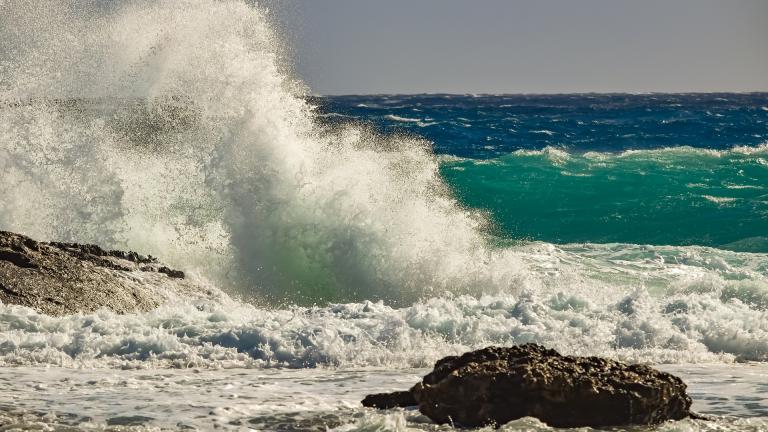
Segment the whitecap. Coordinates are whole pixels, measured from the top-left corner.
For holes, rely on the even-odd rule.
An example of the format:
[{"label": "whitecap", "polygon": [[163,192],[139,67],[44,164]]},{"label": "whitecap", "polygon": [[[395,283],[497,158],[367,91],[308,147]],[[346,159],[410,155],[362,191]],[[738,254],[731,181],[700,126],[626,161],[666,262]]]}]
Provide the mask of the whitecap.
[{"label": "whitecap", "polygon": [[402,122],[421,122],[421,119],[413,118],[402,117],[390,114],[385,116],[386,119]]},{"label": "whitecap", "polygon": [[721,204],[731,203],[736,201],[740,199],[739,198],[729,197],[720,197],[708,195],[702,195],[703,198],[714,203]]},{"label": "whitecap", "polygon": [[549,130],[533,130],[529,132],[533,134],[542,134],[550,136],[552,136],[556,134],[557,133]]}]

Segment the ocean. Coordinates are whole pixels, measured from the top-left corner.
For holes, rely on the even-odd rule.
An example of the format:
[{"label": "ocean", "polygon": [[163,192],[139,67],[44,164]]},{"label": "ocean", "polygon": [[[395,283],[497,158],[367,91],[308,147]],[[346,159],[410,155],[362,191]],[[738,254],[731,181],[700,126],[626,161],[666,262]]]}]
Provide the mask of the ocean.
[{"label": "ocean", "polygon": [[[52,2],[0,2],[0,229],[22,233],[40,240],[74,241],[151,254],[187,273],[206,299],[176,298],[149,312],[121,315],[105,310],[53,318],[21,306],[0,304],[0,428],[55,430],[444,430],[413,410],[371,411],[358,403],[366,393],[410,388],[440,357],[486,346],[537,342],[566,354],[595,355],[649,364],[681,376],[689,385],[695,411],[716,416],[714,420],[685,420],[632,431],[768,431],[768,94],[391,95],[315,96],[291,71],[289,53],[265,8],[236,1],[183,0],[113,3],[67,0]],[[512,432],[553,430],[534,419],[520,419],[501,428]]]},{"label": "ocean", "polygon": [[768,252],[768,208],[765,163],[768,152],[768,94],[584,94],[578,95],[400,95],[328,97],[314,101],[324,109],[320,117],[338,121],[359,121],[372,124],[383,133],[403,133],[429,138],[441,163],[441,175],[464,205],[487,211],[498,237],[562,243],[623,243],[686,246],[696,245],[743,252]]}]

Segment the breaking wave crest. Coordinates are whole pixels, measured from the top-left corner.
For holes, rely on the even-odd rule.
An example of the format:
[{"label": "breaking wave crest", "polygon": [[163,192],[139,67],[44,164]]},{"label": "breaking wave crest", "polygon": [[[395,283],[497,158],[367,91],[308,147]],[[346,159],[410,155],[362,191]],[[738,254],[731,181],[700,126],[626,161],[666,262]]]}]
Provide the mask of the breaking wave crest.
[{"label": "breaking wave crest", "polygon": [[[48,364],[129,367],[152,364],[177,367],[206,366],[427,365],[439,356],[493,343],[544,342],[563,351],[659,361],[765,360],[768,353],[768,268],[765,254],[736,253],[699,247],[521,244],[492,238],[486,213],[468,208],[454,197],[441,176],[441,166],[425,140],[400,136],[383,136],[357,124],[324,126],[305,99],[303,86],[286,72],[280,42],[262,8],[235,1],[173,0],[118,2],[21,0],[0,3],[0,173],[0,227],[42,239],[87,242],[150,253],[237,297],[253,300],[177,300],[148,313],[119,316],[108,312],[53,318],[20,307],[0,305],[0,364]],[[548,150],[547,157],[567,162],[569,154]]]},{"label": "breaking wave crest", "polygon": [[515,260],[485,247],[484,217],[463,208],[450,194],[439,176],[437,163],[426,142],[398,137],[381,137],[353,125],[330,130],[317,126],[300,87],[281,67],[279,40],[261,9],[233,1],[184,0],[111,4],[67,1],[55,2],[56,7],[34,2],[3,3],[11,23],[30,23],[1,29],[9,56],[2,63],[2,100],[8,101],[0,112],[0,138],[6,144],[0,152],[0,163],[5,180],[0,188],[0,225],[40,238],[92,242],[108,246],[150,251],[177,265],[191,267],[226,286],[237,286],[243,294],[275,301],[305,302],[358,299],[412,300],[430,292],[508,289],[520,272]]}]

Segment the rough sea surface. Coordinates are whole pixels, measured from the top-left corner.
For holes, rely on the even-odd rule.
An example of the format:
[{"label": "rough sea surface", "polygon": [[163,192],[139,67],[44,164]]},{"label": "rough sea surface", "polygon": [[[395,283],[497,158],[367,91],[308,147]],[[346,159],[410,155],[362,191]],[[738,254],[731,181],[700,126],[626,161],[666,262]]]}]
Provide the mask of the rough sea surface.
[{"label": "rough sea surface", "polygon": [[[432,425],[413,410],[374,412],[358,405],[364,393],[409,388],[439,357],[489,345],[537,342],[567,354],[598,355],[651,364],[678,374],[690,384],[695,410],[718,416],[716,420],[675,422],[636,431],[760,431],[768,429],[768,311],[768,94],[491,96],[452,95],[315,97],[289,73],[289,59],[263,8],[238,1],[168,0],[119,2],[19,0],[0,3],[0,228],[43,240],[76,241],[151,254],[187,272],[191,282],[216,295],[174,299],[149,312],[121,315],[106,311],[53,318],[24,307],[0,304],[0,428],[78,430],[228,429],[237,430],[451,430]],[[505,430],[548,430],[533,418],[506,424]]]},{"label": "rough sea surface", "polygon": [[589,242],[711,246],[735,251],[768,252],[768,93],[745,94],[479,95],[413,95],[339,96],[316,100],[328,121],[361,121],[371,123],[384,133],[408,133],[430,138],[441,161],[441,173],[464,204],[489,211],[498,235],[560,243]]}]

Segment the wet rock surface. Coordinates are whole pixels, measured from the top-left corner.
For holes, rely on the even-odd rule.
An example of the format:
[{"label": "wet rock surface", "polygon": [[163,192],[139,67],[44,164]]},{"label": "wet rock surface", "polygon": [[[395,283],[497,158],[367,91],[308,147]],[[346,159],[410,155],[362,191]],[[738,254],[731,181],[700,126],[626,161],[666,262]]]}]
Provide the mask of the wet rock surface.
[{"label": "wet rock surface", "polygon": [[0,299],[3,303],[27,306],[49,315],[62,315],[80,312],[89,312],[104,308],[120,313],[151,310],[164,300],[147,281],[162,278],[184,279],[184,273],[161,265],[155,258],[132,252],[105,250],[98,246],[72,243],[40,242],[25,236],[0,230]]},{"label": "wet rock surface", "polygon": [[384,409],[399,406],[417,406],[422,413],[437,423],[471,427],[494,424],[498,425],[527,416],[535,417],[554,427],[595,427],[629,425],[647,425],[694,416],[690,411],[691,400],[681,379],[644,365],[632,365],[597,357],[563,356],[554,351],[532,343],[508,348],[491,347],[439,360],[432,371],[408,391],[367,396],[362,405]]},{"label": "wet rock surface", "polygon": [[414,397],[413,393],[409,390],[405,391],[401,391],[389,393],[385,393],[368,395],[363,399],[362,404],[367,407],[371,407],[381,409],[386,409],[398,407],[405,407],[418,405],[418,403]]}]

